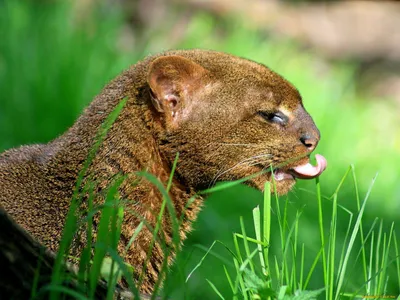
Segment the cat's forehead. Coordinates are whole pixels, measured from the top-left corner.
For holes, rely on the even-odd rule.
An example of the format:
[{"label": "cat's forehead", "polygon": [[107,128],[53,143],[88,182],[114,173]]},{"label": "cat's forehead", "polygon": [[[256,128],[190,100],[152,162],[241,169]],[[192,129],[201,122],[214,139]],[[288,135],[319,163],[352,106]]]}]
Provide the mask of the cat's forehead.
[{"label": "cat's forehead", "polygon": [[274,100],[278,104],[286,107],[288,110],[297,108],[299,104],[302,105],[302,98],[297,88],[290,82],[277,73],[273,71],[266,66],[252,61],[242,60],[245,62],[241,69],[243,76],[241,82],[250,89],[257,91],[263,96],[264,101],[269,101]]},{"label": "cat's forehead", "polygon": [[265,65],[246,58],[236,56],[220,52],[204,50],[195,50],[189,51],[185,50],[171,52],[167,54],[181,55],[192,60],[208,70],[212,78],[210,84],[214,85],[221,82],[230,87],[235,86],[235,93],[240,94],[244,96],[248,95],[247,99],[252,98],[256,101],[274,101],[276,104],[281,105],[290,110],[296,109],[302,102],[299,91],[288,81]]}]

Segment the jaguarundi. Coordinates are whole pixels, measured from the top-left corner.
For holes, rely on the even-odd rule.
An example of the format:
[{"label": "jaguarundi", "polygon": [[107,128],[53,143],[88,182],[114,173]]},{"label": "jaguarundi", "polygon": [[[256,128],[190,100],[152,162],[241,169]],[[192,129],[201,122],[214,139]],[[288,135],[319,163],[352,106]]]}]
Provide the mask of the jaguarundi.
[{"label": "jaguarundi", "polygon": [[[266,170],[258,177],[248,180],[247,184],[262,190],[265,182],[275,178],[277,194],[286,194],[295,183],[296,178],[309,179],[320,175],[327,166],[324,156],[316,155],[317,166],[310,165],[309,156],[320,140],[320,134],[312,119],[303,106],[301,97],[297,89],[285,79],[262,64],[220,52],[200,50],[183,50],[167,52],[148,57],[130,68],[109,83],[91,103],[68,131],[48,144],[24,146],[0,154],[0,205],[21,225],[38,240],[52,250],[57,251],[65,220],[79,173],[92,147],[100,127],[109,114],[125,98],[125,105],[107,134],[85,175],[85,179],[96,182],[97,203],[101,203],[103,196],[102,192],[117,174],[125,174],[126,178],[119,188],[120,197],[126,201],[119,251],[123,251],[142,218],[154,229],[162,201],[162,195],[154,185],[147,181],[138,179],[137,171],[144,170],[156,176],[163,184],[167,183],[177,152],[179,156],[170,193],[178,217],[183,217],[184,221],[180,228],[180,237],[183,242],[204,201],[200,196],[185,210],[185,206],[190,197],[218,181],[236,180]],[[143,267],[154,234],[144,226],[124,257],[139,273],[135,273],[136,280]],[[164,258],[161,246],[155,243],[140,290],[151,294]],[[165,212],[160,233],[164,235],[167,242],[171,240],[172,230],[169,215]],[[271,175],[271,165],[274,169]]]}]

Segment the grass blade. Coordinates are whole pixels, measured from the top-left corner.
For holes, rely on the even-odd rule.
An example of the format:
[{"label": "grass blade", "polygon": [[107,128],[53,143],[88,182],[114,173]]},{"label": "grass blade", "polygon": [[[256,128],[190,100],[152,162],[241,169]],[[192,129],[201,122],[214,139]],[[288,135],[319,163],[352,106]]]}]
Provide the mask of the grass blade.
[{"label": "grass blade", "polygon": [[[247,237],[243,220],[243,218],[241,215],[240,220],[240,224],[243,237],[243,242],[245,250],[246,256],[249,257],[250,257],[250,250],[248,242]],[[255,271],[254,265],[251,259],[249,262],[250,267],[252,271],[252,272],[256,272]]]},{"label": "grass blade", "polygon": [[340,275],[335,295],[335,299],[339,299],[340,293],[341,293],[341,289],[343,284],[347,266],[350,255],[352,249],[357,235],[360,227],[361,221],[367,201],[370,195],[373,186],[377,177],[377,174],[372,181],[364,200],[355,223],[354,227],[349,243],[340,273]]},{"label": "grass blade", "polygon": [[212,282],[207,279],[206,280],[214,291],[220,298],[220,299],[225,300],[225,299],[215,286]]},{"label": "grass blade", "polygon": [[264,194],[263,201],[264,201],[263,205],[264,209],[263,210],[263,242],[267,245],[263,249],[264,258],[266,274],[267,276],[269,272],[269,254],[271,226],[271,184],[267,181],[264,186]]},{"label": "grass blade", "polygon": [[[262,240],[261,235],[261,221],[259,205],[253,209],[253,219],[256,237],[257,242]],[[257,247],[259,254],[259,258],[262,269],[263,274],[267,276],[267,272],[265,260],[263,254],[263,248],[261,244],[257,243]]]}]

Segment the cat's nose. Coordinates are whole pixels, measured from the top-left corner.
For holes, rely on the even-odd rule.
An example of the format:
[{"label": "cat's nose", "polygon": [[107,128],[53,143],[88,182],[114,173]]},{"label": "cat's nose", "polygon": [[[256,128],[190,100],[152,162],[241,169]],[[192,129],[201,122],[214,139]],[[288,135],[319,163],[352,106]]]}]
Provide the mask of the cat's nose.
[{"label": "cat's nose", "polygon": [[306,147],[309,152],[311,152],[315,149],[318,144],[319,140],[319,134],[317,135],[318,134],[304,133],[300,138],[301,143]]}]

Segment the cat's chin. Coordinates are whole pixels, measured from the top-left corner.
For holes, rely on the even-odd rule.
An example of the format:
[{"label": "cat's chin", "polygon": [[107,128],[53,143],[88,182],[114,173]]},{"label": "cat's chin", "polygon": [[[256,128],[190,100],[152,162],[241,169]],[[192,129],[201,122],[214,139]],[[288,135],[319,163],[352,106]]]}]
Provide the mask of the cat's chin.
[{"label": "cat's chin", "polygon": [[267,181],[271,183],[271,192],[276,193],[279,195],[283,195],[289,192],[295,184],[296,182],[295,178],[291,175],[290,174],[284,175],[275,176],[275,180],[270,180],[272,179],[270,175],[265,174],[251,180],[249,180],[248,184],[263,192],[265,188],[265,184]]}]

